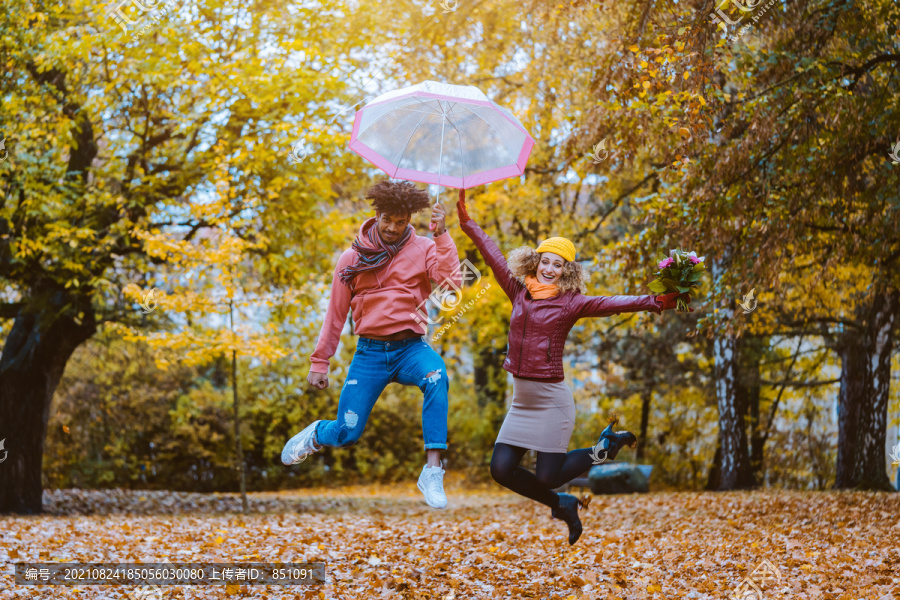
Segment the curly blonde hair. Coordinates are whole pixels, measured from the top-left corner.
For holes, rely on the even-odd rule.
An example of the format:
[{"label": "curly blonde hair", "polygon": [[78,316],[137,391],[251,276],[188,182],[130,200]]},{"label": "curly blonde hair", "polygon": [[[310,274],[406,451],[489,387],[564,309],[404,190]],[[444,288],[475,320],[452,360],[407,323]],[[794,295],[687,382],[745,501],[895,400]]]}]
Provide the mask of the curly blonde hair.
[{"label": "curly blonde hair", "polygon": [[[510,252],[507,259],[508,266],[512,274],[524,285],[527,275],[536,276],[536,271],[541,259],[541,254],[531,247],[523,246]],[[584,294],[587,290],[585,283],[588,274],[579,262],[572,261],[566,261],[563,267],[562,273],[557,283],[561,293],[572,291],[577,291]]]}]

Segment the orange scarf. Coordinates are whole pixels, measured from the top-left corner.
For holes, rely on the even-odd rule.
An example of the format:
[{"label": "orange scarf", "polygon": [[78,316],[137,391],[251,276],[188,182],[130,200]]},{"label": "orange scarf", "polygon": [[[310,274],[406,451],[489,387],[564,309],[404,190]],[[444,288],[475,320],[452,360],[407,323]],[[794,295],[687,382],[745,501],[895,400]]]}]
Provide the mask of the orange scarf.
[{"label": "orange scarf", "polygon": [[528,290],[534,299],[543,299],[555,296],[559,293],[559,287],[555,284],[546,284],[538,282],[535,276],[529,275],[525,277],[525,283]]}]

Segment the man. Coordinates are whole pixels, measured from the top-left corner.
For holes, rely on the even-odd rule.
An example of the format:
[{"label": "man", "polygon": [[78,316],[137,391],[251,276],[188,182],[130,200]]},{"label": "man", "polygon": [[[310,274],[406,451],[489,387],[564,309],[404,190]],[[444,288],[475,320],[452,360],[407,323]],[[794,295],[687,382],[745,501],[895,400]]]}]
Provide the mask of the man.
[{"label": "man", "polygon": [[340,395],[337,420],[317,420],[289,440],[282,451],[282,462],[286,465],[298,463],[323,446],[340,447],[352,445],[360,438],[375,402],[389,382],[418,386],[424,395],[422,422],[426,462],[418,481],[418,487],[431,507],[444,508],[447,502],[443,487],[443,474],[440,451],[447,448],[448,380],[444,361],[424,340],[425,326],[416,316],[418,307],[432,291],[431,282],[441,284],[449,280],[458,288],[462,283],[456,246],[445,228],[445,212],[438,202],[433,206],[431,222],[434,233],[433,240],[418,236],[409,222],[411,214],[427,208],[430,203],[427,192],[408,182],[381,181],[368,191],[366,198],[371,201],[377,215],[363,222],[353,246],[340,256],[334,274],[328,309],[311,362],[307,380],[315,389],[327,388],[329,360],[335,353],[347,315],[351,308],[359,340]]}]

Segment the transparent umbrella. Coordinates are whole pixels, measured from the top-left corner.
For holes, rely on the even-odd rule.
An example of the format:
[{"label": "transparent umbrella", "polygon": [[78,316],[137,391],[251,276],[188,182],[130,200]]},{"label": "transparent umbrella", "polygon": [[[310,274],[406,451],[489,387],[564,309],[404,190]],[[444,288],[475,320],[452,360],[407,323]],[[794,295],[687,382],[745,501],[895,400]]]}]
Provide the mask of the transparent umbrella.
[{"label": "transparent umbrella", "polygon": [[380,168],[390,177],[437,185],[439,197],[441,186],[465,189],[522,174],[534,143],[533,139],[520,122],[509,110],[495,103],[476,87],[426,81],[419,84],[382,94],[356,112],[349,148]]}]

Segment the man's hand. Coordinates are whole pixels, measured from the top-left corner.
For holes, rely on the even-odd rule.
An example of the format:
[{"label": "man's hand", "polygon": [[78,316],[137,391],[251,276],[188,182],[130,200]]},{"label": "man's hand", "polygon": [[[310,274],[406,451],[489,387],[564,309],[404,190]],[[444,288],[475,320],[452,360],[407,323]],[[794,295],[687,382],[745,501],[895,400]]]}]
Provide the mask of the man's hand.
[{"label": "man's hand", "polygon": [[318,389],[324,389],[328,387],[329,383],[328,379],[327,374],[323,373],[319,373],[310,371],[307,377],[307,382],[312,386]]},{"label": "man's hand", "polygon": [[432,214],[429,228],[434,231],[434,235],[437,236],[441,235],[445,230],[445,211],[438,200],[432,208]]}]

